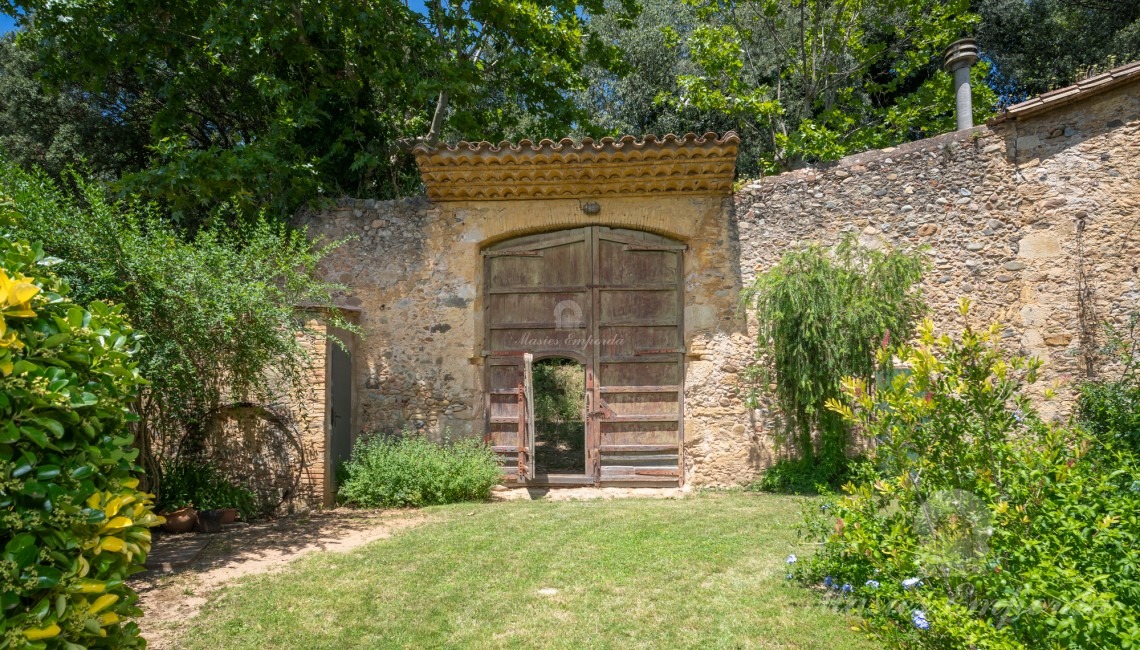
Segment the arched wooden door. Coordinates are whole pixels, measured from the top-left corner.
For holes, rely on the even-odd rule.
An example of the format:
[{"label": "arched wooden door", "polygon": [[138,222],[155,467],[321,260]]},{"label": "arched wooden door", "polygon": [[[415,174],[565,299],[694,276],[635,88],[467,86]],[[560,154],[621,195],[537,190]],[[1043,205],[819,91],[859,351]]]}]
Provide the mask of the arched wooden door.
[{"label": "arched wooden door", "polygon": [[[527,236],[494,245],[485,250],[486,393],[487,439],[500,455],[509,479],[528,484],[678,483],[682,480],[683,418],[683,244],[655,234],[593,226],[584,228]],[[585,366],[586,402],[585,426],[586,472],[581,475],[538,475],[534,473],[533,405],[527,380],[531,360],[554,356],[576,359]]]}]

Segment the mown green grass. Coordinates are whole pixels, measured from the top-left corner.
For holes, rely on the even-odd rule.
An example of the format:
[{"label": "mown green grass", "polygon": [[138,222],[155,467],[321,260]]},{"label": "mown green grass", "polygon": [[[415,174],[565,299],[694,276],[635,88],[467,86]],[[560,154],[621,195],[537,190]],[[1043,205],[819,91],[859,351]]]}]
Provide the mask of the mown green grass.
[{"label": "mown green grass", "polygon": [[801,497],[719,493],[695,495],[681,500],[638,500],[473,504],[431,508],[435,520],[347,554],[319,554],[303,559],[282,573],[250,579],[220,594],[181,636],[187,648],[654,648],[870,648],[874,645],[848,628],[853,620],[819,605],[817,596],[785,581],[784,557],[797,549],[795,532]]}]

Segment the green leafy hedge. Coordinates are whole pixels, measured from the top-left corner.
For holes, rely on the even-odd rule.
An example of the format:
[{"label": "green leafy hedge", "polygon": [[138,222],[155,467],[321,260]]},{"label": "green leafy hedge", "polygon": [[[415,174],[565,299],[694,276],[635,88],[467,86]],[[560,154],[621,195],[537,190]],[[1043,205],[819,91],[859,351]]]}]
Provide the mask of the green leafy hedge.
[{"label": "green leafy hedge", "polygon": [[143,382],[132,361],[139,340],[117,306],[95,302],[85,309],[66,298],[66,287],[47,270],[49,262],[39,249],[6,236],[0,237],[0,506],[0,539],[4,540],[0,565],[0,648],[119,648],[144,646],[136,624],[128,620],[139,615],[136,595],[123,581],[139,567],[150,547],[150,527],[162,521],[151,512],[149,495],[139,492],[132,438],[125,427],[131,417],[127,407]]},{"label": "green leafy hedge", "polygon": [[345,479],[339,491],[340,498],[348,502],[367,507],[415,507],[487,499],[493,486],[503,479],[499,463],[493,450],[479,440],[464,439],[451,443],[438,444],[406,430],[401,437],[372,436],[359,440],[344,470]]}]

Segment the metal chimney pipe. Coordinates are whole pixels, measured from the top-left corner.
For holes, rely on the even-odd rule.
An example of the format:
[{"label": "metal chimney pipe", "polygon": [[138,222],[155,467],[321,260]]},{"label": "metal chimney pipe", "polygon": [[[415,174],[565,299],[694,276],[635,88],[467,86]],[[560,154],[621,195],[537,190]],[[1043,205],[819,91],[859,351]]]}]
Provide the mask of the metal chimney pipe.
[{"label": "metal chimney pipe", "polygon": [[977,42],[971,38],[964,38],[953,43],[944,51],[945,69],[953,74],[955,93],[957,124],[957,130],[969,129],[973,127],[970,75],[971,67],[977,62],[979,53]]}]

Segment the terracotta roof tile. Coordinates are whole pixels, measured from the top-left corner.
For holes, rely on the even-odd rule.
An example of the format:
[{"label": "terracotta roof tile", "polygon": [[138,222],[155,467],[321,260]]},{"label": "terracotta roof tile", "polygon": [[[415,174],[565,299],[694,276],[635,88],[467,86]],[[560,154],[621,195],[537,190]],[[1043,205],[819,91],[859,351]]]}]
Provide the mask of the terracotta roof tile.
[{"label": "terracotta roof tile", "polygon": [[988,124],[997,124],[1010,119],[1017,119],[1049,110],[1140,80],[1140,60],[1104,73],[1088,78],[1070,86],[1054,90],[1009,107],[999,115],[989,120]]},{"label": "terracotta roof tile", "polygon": [[731,131],[720,137],[716,133],[676,135],[614,138],[571,140],[509,143],[469,142],[434,149],[420,145],[413,150],[430,199],[438,201],[600,197],[605,196],[641,196],[655,194],[731,194],[739,137]]}]

